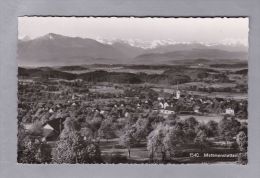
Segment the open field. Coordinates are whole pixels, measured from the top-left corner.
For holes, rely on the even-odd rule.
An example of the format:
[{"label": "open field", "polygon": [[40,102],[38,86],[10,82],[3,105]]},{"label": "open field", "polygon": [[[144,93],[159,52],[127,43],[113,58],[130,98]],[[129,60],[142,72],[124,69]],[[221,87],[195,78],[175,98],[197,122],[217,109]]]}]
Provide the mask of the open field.
[{"label": "open field", "polygon": [[111,86],[112,87],[108,86],[96,86],[94,87],[89,89],[90,92],[105,93],[123,93],[123,90],[121,89],[116,88]]},{"label": "open field", "polygon": [[[185,91],[189,94],[193,95],[204,96],[212,98],[217,98],[215,97],[222,98],[228,98],[232,99],[243,100],[248,98],[248,95],[245,93],[238,93],[222,92],[208,92],[192,91]],[[176,92],[177,86],[173,87],[175,88],[153,88],[154,90],[158,92],[162,90],[167,93],[169,93],[171,94]]]},{"label": "open field", "polygon": [[108,66],[104,67],[89,67],[85,69],[75,70],[68,70],[58,69],[64,72],[72,73],[75,74],[79,74],[89,72],[93,72],[99,70],[101,70],[109,72],[123,72],[136,74],[140,73],[153,74],[161,74],[166,70],[160,69],[137,69],[129,68],[125,66],[119,67],[115,67]]},{"label": "open field", "polygon": [[[222,117],[226,114],[222,113],[224,114],[216,114],[200,115],[190,115],[192,114],[186,115],[182,115],[184,114],[179,115],[180,119],[183,120],[187,119],[191,117],[197,118],[196,119],[197,121],[201,123],[208,123],[210,121],[214,121],[218,123],[224,118]],[[236,119],[240,122],[247,122],[247,120],[244,120]]]},{"label": "open field", "polygon": [[[234,154],[234,156],[239,153],[238,151],[232,148],[227,148],[224,146],[216,145],[209,148],[204,149],[200,150],[202,149],[196,145],[189,144],[181,146],[177,149],[176,150],[176,155],[174,159],[170,161],[171,160],[167,160],[170,162],[172,161],[178,163],[197,163],[201,162],[206,163],[223,162],[230,163],[236,161],[236,157],[227,158],[219,157],[214,158],[206,157],[206,154]],[[110,139],[108,140],[102,140],[100,143],[102,151],[102,154],[104,157],[109,156],[115,156],[127,159],[128,155],[128,153],[127,149],[123,148],[118,145],[118,139]],[[149,162],[150,156],[149,158],[149,153],[144,142],[137,147],[132,147],[131,150],[131,155],[128,159],[132,162],[138,163]],[[156,163],[155,159],[160,160],[160,155],[158,155],[153,159]],[[200,156],[198,157],[193,157],[189,154],[196,154]]]}]

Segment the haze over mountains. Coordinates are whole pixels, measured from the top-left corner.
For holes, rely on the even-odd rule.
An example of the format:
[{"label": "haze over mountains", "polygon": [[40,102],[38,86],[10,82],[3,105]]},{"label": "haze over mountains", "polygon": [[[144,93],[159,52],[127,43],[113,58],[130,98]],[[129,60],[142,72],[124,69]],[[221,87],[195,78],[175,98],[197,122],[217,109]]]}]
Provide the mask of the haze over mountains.
[{"label": "haze over mountains", "polygon": [[51,33],[35,39],[26,38],[18,41],[18,66],[63,66],[70,65],[93,64],[145,64],[149,65],[164,64],[178,64],[183,62],[194,63],[202,62],[203,63],[233,63],[247,60],[248,56],[247,47],[240,44],[214,44],[192,43],[178,43],[171,41],[155,41],[149,45],[145,44],[144,45],[139,41],[127,40],[129,41],[121,40],[107,41],[76,37],[69,37]]}]

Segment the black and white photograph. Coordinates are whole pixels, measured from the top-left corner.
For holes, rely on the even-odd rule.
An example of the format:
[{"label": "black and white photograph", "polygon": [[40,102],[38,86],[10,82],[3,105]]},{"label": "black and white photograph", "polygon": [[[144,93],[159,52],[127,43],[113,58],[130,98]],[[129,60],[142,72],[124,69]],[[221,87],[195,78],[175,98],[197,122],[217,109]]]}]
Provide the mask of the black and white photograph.
[{"label": "black and white photograph", "polygon": [[86,17],[22,16],[18,19],[17,54],[18,74],[17,112],[17,163],[26,164],[233,164],[246,165],[248,161],[247,153],[248,141],[248,49],[249,18],[245,17],[112,17]]}]

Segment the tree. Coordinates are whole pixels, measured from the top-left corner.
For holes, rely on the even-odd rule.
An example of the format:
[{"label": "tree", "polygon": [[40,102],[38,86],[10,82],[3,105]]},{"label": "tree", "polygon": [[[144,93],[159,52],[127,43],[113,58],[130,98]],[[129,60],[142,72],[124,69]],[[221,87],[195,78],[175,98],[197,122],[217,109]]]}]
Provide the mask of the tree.
[{"label": "tree", "polygon": [[203,146],[204,148],[207,143],[207,137],[206,130],[204,129],[199,129],[199,130],[196,135],[195,140],[194,139],[195,143],[196,143],[200,145],[200,149],[202,153]]},{"label": "tree", "polygon": [[199,122],[193,117],[192,117],[185,119],[183,123],[183,129],[185,136],[186,142],[191,143],[189,142],[193,142],[196,136],[197,128],[199,126]]},{"label": "tree", "polygon": [[28,135],[24,137],[23,142],[18,142],[18,157],[17,159],[19,163],[28,163],[30,164],[35,163],[39,164],[40,163],[50,163],[51,161],[51,150],[50,146],[43,142],[42,142],[36,138],[33,138]]},{"label": "tree", "polygon": [[180,117],[179,117],[175,114],[170,114],[169,116],[168,114],[167,120],[165,122],[170,125],[174,125],[178,122],[180,121]]},{"label": "tree", "polygon": [[161,124],[159,124],[149,135],[147,139],[147,148],[149,152],[150,156],[150,159],[153,160],[155,155],[158,155],[156,154],[161,153],[162,159],[164,162],[166,154],[166,149],[164,143],[163,145],[163,141],[165,136],[164,130],[165,132],[165,127]]},{"label": "tree", "polygon": [[92,120],[86,122],[90,123],[89,124],[95,136],[97,136],[97,134],[103,120],[103,116],[100,114],[96,112],[93,117]]},{"label": "tree", "polygon": [[247,135],[248,133],[248,124],[246,122],[242,122],[239,130],[242,131]]},{"label": "tree", "polygon": [[25,131],[24,127],[21,125],[19,125],[18,128],[18,144],[17,161],[20,163],[27,163],[31,164],[32,163],[50,163],[51,161],[51,151],[50,146],[45,143],[46,142],[41,142],[38,138],[27,134]]},{"label": "tree", "polygon": [[247,139],[247,135],[242,131],[240,131],[237,135],[236,137],[236,141],[238,145],[240,151],[245,152],[247,151],[248,142]]},{"label": "tree", "polygon": [[134,131],[133,136],[137,142],[140,142],[142,140],[146,139],[146,138],[150,132],[152,128],[151,127],[150,123],[149,123],[148,119],[142,118],[140,117],[133,126],[135,128]]},{"label": "tree", "polygon": [[215,121],[211,120],[206,124],[207,130],[207,135],[210,137],[216,137],[218,134],[218,123]]},{"label": "tree", "polygon": [[173,126],[171,126],[166,129],[165,136],[163,142],[165,146],[166,151],[169,153],[170,158],[174,157],[175,155],[176,149],[178,145],[184,143],[184,133],[180,124],[177,123]]},{"label": "tree", "polygon": [[184,142],[184,133],[182,129],[181,125],[177,124],[173,126],[170,126],[166,124],[158,124],[158,126],[151,132],[147,138],[147,148],[149,152],[151,160],[153,160],[155,155],[161,155],[161,161],[165,161],[167,157],[168,152],[171,159],[175,153],[176,148],[178,144],[180,144]]},{"label": "tree", "polygon": [[59,163],[72,163],[70,164],[79,163],[98,163],[101,161],[100,152],[98,145],[94,143],[90,140],[84,140],[82,136],[76,131],[72,131],[66,138],[62,138],[58,141],[54,150],[53,155],[54,162]]},{"label": "tree", "polygon": [[226,147],[229,140],[230,142],[237,134],[240,127],[240,122],[239,122],[232,117],[233,118],[224,117],[219,123],[219,135],[225,140],[226,144]]},{"label": "tree", "polygon": [[238,158],[238,162],[242,164],[246,164],[248,162],[247,155],[248,139],[246,134],[244,133],[246,132],[241,131],[237,134],[236,138],[236,142],[238,145],[239,149],[241,152],[240,154],[239,152]]},{"label": "tree", "polygon": [[128,154],[128,158],[130,158],[131,150],[131,148],[136,142],[135,138],[133,136],[133,130],[131,129],[126,129],[126,132],[120,137],[120,141],[119,141],[121,145],[125,146],[126,148],[127,146]]},{"label": "tree", "polygon": [[84,139],[81,135],[77,128],[77,124],[71,118],[67,118],[64,123],[64,128],[61,134],[60,139],[56,144],[54,149],[53,152],[53,158],[55,163],[73,163],[71,164],[78,163],[97,163],[101,162],[101,155],[98,144],[94,142],[89,138]]},{"label": "tree", "polygon": [[149,122],[149,124],[150,126],[155,128],[159,122],[160,123],[163,122],[165,120],[161,115],[160,117],[159,112],[151,112],[150,115],[149,113],[147,118]]},{"label": "tree", "polygon": [[107,119],[103,120],[100,127],[98,131],[100,137],[103,138],[107,139],[107,140],[115,137],[114,127],[112,119],[108,118],[110,119]]},{"label": "tree", "polygon": [[18,139],[18,154],[17,161],[20,163],[27,163],[31,164],[33,163],[37,163],[35,156],[37,152],[37,148],[35,144],[33,144],[33,142],[31,138],[27,135],[23,135],[25,136],[21,139],[23,140],[19,140],[19,136]]},{"label": "tree", "polygon": [[39,161],[37,162],[44,163],[51,163],[52,159],[51,150],[51,146],[49,145],[45,142],[40,142],[37,154],[35,155],[37,160]]}]

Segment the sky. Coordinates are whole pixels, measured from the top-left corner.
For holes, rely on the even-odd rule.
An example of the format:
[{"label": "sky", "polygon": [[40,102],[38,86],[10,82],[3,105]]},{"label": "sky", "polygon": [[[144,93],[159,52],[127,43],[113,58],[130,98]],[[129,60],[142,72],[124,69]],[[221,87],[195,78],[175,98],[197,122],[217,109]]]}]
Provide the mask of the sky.
[{"label": "sky", "polygon": [[97,39],[135,39],[147,41],[160,40],[170,40],[178,42],[192,42],[215,43],[231,42],[236,43],[238,42],[248,46],[248,34],[249,30],[248,26],[249,20],[248,18],[138,18],[130,17],[132,18],[120,17],[121,18],[114,17],[110,18],[106,17],[41,17],[18,17],[18,38],[22,38],[28,36],[33,39],[49,33],[54,33],[67,36]]}]

